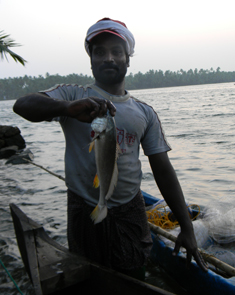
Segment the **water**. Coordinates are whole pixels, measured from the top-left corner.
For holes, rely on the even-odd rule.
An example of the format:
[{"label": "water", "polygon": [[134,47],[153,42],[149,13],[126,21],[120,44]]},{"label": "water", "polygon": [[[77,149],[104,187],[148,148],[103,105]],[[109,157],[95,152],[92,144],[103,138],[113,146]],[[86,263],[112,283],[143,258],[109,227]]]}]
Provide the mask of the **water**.
[{"label": "water", "polygon": [[[160,117],[167,139],[173,149],[169,154],[170,159],[176,171],[187,201],[202,206],[207,206],[216,201],[222,202],[223,198],[229,197],[231,208],[235,206],[235,112],[235,83],[226,83],[222,84],[216,84],[131,91],[132,95],[154,107]],[[63,181],[30,164],[20,165],[5,165],[5,160],[0,160],[0,257],[3,262],[25,295],[34,293],[23,267],[16,241],[9,208],[9,203],[16,203],[29,216],[43,225],[49,234],[61,244],[66,245],[66,188]],[[34,162],[64,177],[64,137],[58,123],[53,122],[31,123],[23,119],[12,112],[13,101],[0,101],[0,125],[13,125],[19,127],[28,147],[33,153],[35,157]],[[161,197],[154,180],[146,157],[141,153],[143,174],[142,189],[157,197]],[[0,294],[12,295],[19,294],[0,265]],[[148,274],[150,282],[152,274],[159,275],[158,285],[166,290],[169,280],[160,269],[155,268]],[[174,286],[169,288],[173,292],[178,292]]]}]

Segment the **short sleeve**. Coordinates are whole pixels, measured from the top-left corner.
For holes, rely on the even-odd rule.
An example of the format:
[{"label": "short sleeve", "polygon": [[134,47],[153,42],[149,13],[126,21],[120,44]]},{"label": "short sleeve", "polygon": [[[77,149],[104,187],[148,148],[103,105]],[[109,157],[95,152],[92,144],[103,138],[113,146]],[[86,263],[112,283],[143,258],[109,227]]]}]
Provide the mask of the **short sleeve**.
[{"label": "short sleeve", "polygon": [[145,155],[148,156],[152,155],[156,153],[166,152],[171,150],[171,148],[169,144],[166,139],[165,134],[163,130],[161,122],[157,114],[150,106],[146,112],[147,116],[148,124],[143,137],[141,141],[141,144]]}]

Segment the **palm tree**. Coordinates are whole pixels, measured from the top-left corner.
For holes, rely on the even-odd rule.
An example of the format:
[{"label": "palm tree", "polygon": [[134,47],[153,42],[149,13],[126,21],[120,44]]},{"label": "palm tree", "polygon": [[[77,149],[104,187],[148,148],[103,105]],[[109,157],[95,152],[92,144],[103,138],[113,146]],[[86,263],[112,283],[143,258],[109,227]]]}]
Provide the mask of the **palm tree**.
[{"label": "palm tree", "polygon": [[4,59],[4,56],[8,61],[7,56],[7,52],[16,62],[20,62],[24,67],[27,61],[23,59],[23,58],[12,51],[8,48],[12,47],[21,46],[18,44],[13,42],[15,41],[9,38],[10,35],[7,35],[2,32],[4,31],[0,31],[0,49],[1,59]]}]

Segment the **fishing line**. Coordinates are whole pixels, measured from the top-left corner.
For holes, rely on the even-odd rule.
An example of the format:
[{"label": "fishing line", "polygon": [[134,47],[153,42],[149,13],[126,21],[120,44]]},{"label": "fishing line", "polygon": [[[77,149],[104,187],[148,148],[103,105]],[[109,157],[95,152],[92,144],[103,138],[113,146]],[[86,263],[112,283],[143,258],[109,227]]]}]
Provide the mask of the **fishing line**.
[{"label": "fishing line", "polygon": [[12,281],[17,289],[21,295],[24,295],[13,278],[5,266],[1,259],[0,258],[0,263],[6,272],[9,277]]},{"label": "fishing line", "polygon": [[52,172],[49,170],[40,165],[36,164],[33,162],[25,158],[22,159],[26,161],[27,161],[27,162],[32,164],[33,165],[42,169],[54,176],[55,176],[60,179],[64,181],[65,181],[65,178],[60,175],[56,174],[57,173]]}]

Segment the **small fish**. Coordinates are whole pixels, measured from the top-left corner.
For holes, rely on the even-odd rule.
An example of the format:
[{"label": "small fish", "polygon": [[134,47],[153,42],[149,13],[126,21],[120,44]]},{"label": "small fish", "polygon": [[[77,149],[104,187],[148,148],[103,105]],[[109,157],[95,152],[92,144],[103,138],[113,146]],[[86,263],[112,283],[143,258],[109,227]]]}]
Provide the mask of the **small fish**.
[{"label": "small fish", "polygon": [[97,174],[94,179],[93,186],[97,188],[98,187],[100,188],[99,201],[97,205],[91,214],[91,218],[95,224],[101,222],[107,215],[107,202],[112,195],[118,180],[118,174],[117,159],[120,152],[120,148],[117,142],[116,127],[114,118],[109,114],[101,118],[97,118],[93,120],[91,126],[95,134],[93,141],[90,146],[89,152],[94,146],[95,153],[95,157],[97,170]]}]

